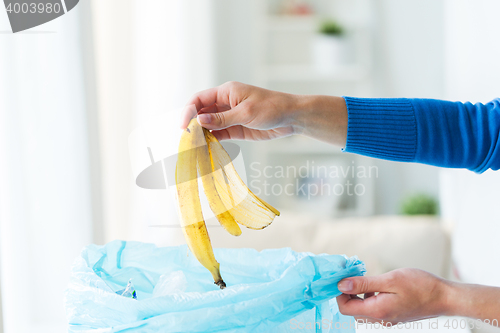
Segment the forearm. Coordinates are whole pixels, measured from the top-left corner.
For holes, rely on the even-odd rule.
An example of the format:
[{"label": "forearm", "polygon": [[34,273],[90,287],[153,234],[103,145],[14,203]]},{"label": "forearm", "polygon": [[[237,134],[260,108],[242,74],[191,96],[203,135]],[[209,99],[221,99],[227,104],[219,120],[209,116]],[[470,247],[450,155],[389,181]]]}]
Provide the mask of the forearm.
[{"label": "forearm", "polygon": [[446,315],[454,315],[467,317],[475,319],[479,319],[485,322],[493,322],[494,319],[498,323],[500,323],[500,288],[487,286],[468,284],[450,282],[448,285],[448,296],[446,301],[448,310]]},{"label": "forearm", "polygon": [[381,99],[323,96],[295,96],[295,113],[296,131],[310,137],[341,146],[348,152],[384,159],[405,162],[414,162],[453,168],[466,168],[480,173],[490,168],[494,170],[500,169],[500,99],[486,104],[476,104],[423,99],[407,99],[403,98]]},{"label": "forearm", "polygon": [[295,108],[294,119],[296,132],[309,137],[339,146],[344,147],[346,142],[348,119],[347,109],[345,101],[342,97],[315,95],[295,95]]}]

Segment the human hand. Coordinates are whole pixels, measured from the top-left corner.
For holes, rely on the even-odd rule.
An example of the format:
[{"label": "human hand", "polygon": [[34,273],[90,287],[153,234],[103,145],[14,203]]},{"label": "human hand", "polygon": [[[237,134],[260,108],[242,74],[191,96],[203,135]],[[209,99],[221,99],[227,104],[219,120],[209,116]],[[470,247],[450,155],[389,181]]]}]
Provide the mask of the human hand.
[{"label": "human hand", "polygon": [[[199,92],[190,98],[187,105],[195,105],[200,125],[212,131],[218,140],[234,139],[239,140],[268,140],[296,134],[301,134],[334,144],[344,145],[347,132],[347,111],[344,99],[340,97],[307,95],[296,95],[273,91],[237,82],[229,82],[217,87]],[[189,112],[190,108],[185,108],[181,123],[181,129],[186,128],[189,122],[196,114]]]},{"label": "human hand", "polygon": [[[187,104],[194,104],[198,113],[198,121],[200,125],[212,131],[218,140],[233,139],[256,140],[267,140],[291,135],[299,131],[294,125],[293,110],[296,103],[296,96],[235,82],[228,82],[220,86],[202,91],[191,97]],[[185,128],[194,115],[186,111],[182,118],[181,128]]]},{"label": "human hand", "polygon": [[[342,280],[338,285],[339,290],[344,293],[336,298],[341,314],[354,316],[358,320],[362,320],[366,322],[376,322],[395,325],[400,322],[414,321],[449,314],[448,296],[451,288],[449,282],[427,272],[417,269],[409,269],[405,268],[392,271],[383,275],[372,277],[355,277]],[[355,295],[359,294],[364,294],[364,299]]]}]

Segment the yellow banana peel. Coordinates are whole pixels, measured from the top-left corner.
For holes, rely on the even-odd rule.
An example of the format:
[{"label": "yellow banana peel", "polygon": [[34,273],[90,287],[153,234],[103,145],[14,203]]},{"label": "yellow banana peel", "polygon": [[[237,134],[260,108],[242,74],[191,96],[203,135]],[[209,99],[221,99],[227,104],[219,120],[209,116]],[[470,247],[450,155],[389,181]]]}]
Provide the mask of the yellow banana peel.
[{"label": "yellow banana peel", "polygon": [[279,211],[255,195],[244,183],[236,171],[228,154],[218,140],[208,130],[204,129],[205,138],[209,148],[210,156],[217,191],[222,199],[226,207],[230,207],[230,212],[238,223],[252,229],[262,229],[270,225],[275,217],[280,215]]},{"label": "yellow banana peel", "polygon": [[187,128],[181,135],[178,158],[176,168],[176,190],[179,211],[181,218],[181,225],[188,247],[202,265],[210,271],[215,282],[222,290],[226,286],[220,274],[219,265],[215,258],[210,240],[203,216],[198,187],[198,177],[202,179],[203,188],[211,209],[219,222],[231,235],[238,236],[242,233],[238,223],[252,229],[262,229],[269,225],[279,213],[275,208],[268,204],[251,192],[238,175],[229,156],[217,139],[206,129],[201,128],[196,119],[192,119]]},{"label": "yellow banana peel", "polygon": [[179,152],[176,170],[176,183],[178,207],[181,217],[181,225],[188,247],[202,265],[209,270],[213,277],[214,283],[222,289],[225,288],[225,284],[220,274],[219,265],[215,258],[210,240],[203,216],[199,196],[197,176],[197,150],[202,144],[203,134],[196,121],[190,123],[188,127],[182,134],[179,146]]},{"label": "yellow banana peel", "polygon": [[[207,145],[206,144],[197,148],[198,158],[197,164],[198,166],[198,171],[201,177],[205,195],[209,203],[211,209],[219,222],[224,228],[227,231],[232,235],[237,236],[241,235],[241,230],[234,218],[226,207],[221,198],[215,184],[212,165]],[[198,126],[202,140],[206,140],[204,136],[200,126]]]}]

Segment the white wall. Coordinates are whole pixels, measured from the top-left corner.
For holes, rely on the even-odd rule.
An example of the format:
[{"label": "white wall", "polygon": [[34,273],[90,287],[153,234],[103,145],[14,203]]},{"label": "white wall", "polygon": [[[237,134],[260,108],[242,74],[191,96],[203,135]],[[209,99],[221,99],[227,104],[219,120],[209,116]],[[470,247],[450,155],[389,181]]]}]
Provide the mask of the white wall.
[{"label": "white wall", "polygon": [[377,11],[375,29],[375,70],[376,80],[375,91],[378,97],[392,97],[443,98],[444,88],[444,61],[443,57],[444,51],[444,26],[443,22],[444,4],[442,0],[377,0],[375,7]]},{"label": "white wall", "polygon": [[255,59],[259,51],[255,49],[255,29],[257,10],[258,12],[256,1],[236,0],[218,0],[213,2],[215,44],[214,53],[215,78],[216,84],[221,84],[227,81],[239,81],[247,83],[251,83],[254,76],[252,72]]},{"label": "white wall", "polygon": [[500,30],[500,23],[497,15],[500,8],[500,2],[492,0],[480,0],[476,1],[466,0],[460,0],[454,1],[446,0],[446,24],[445,28],[446,38],[445,48],[446,92],[446,97],[455,100],[465,100],[486,102],[500,96],[500,82],[499,78],[500,72],[500,45],[498,41]]},{"label": "white wall", "polygon": [[[377,12],[375,16],[374,41],[374,72],[375,78],[374,97],[439,98],[444,98],[444,62],[443,55],[444,25],[443,20],[444,2],[439,0],[377,0],[374,7]],[[377,180],[375,197],[376,213],[381,214],[393,214],[399,212],[401,201],[405,196],[420,192],[429,194],[437,198],[439,194],[439,188],[438,184],[439,172],[438,168],[423,165],[391,162],[378,160],[376,164],[379,168],[380,176]]]},{"label": "white wall", "polygon": [[500,195],[500,173],[491,171],[478,175],[468,171],[448,170],[443,171],[442,180],[443,205],[442,209],[443,217],[454,227],[453,234],[453,257],[458,269],[459,277],[466,282],[500,286],[500,269],[498,264],[500,260],[500,251],[498,247],[498,237],[500,233],[500,206],[498,202]]},{"label": "white wall", "polygon": [[[135,178],[130,166],[130,155],[127,143],[132,130],[155,116],[181,108],[194,92],[214,86],[213,71],[212,0],[181,1],[148,0],[146,5],[138,0],[93,0],[92,5],[95,46],[96,78],[99,126],[100,162],[103,203],[103,242],[115,239],[137,240],[166,245],[176,237],[170,229],[149,227],[153,225],[171,224],[176,217],[170,196],[166,191],[145,190],[135,186]],[[155,152],[155,161],[166,157]]]},{"label": "white wall", "polygon": [[[90,197],[89,143],[87,124],[83,65],[79,16],[82,5],[63,16],[25,33],[14,34],[2,33],[0,41],[0,133],[0,234],[2,307],[5,333],[42,332],[62,332],[67,331],[63,302],[72,263],[83,247],[92,241],[92,209]],[[5,11],[0,10],[0,30],[8,31],[10,27]]]},{"label": "white wall", "polygon": [[[500,251],[498,245],[498,235],[500,235],[500,206],[498,202],[500,195],[500,173],[489,171],[481,175],[466,171],[446,170],[442,178],[442,188],[443,216],[454,225],[453,242],[453,255],[461,278],[466,282],[487,284],[500,286]],[[500,33],[500,22],[498,18],[500,3],[493,0],[447,0],[445,9],[446,17],[446,91],[448,99],[478,102],[486,102],[500,95],[500,45],[497,40]]]},{"label": "white wall", "polygon": [[[133,10],[134,34],[133,43],[133,60],[130,65],[134,74],[134,104],[132,111],[134,127],[142,125],[153,118],[178,110],[177,116],[189,97],[197,91],[207,89],[214,86],[213,29],[214,0],[175,1],[149,0],[145,7],[143,1],[135,0]],[[135,185],[135,175],[126,179],[132,186],[131,192],[133,205],[127,239],[155,243],[159,245],[177,245],[179,241],[184,242],[180,228],[152,227],[158,225],[177,225],[178,219],[174,202],[169,191],[142,189]],[[173,147],[173,151],[177,151],[177,143],[179,139],[179,118],[173,117],[163,117],[165,124],[157,127],[163,129],[152,135],[160,133],[164,143],[163,150],[153,150],[155,161],[157,161],[171,155],[166,153]],[[127,151],[126,163],[128,163],[129,156]],[[114,0],[117,4],[123,0]]]}]

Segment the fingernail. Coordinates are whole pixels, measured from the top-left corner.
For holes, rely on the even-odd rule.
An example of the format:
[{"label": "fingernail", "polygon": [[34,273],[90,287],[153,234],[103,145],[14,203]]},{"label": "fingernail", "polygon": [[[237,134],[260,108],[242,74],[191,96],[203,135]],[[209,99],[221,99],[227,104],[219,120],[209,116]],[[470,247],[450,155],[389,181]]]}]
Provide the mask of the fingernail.
[{"label": "fingernail", "polygon": [[352,290],[353,288],[353,282],[349,280],[344,280],[346,281],[341,281],[338,285],[338,289],[342,292],[348,292]]},{"label": "fingernail", "polygon": [[200,122],[200,123],[207,124],[209,124],[211,121],[211,116],[208,114],[201,114],[197,116],[199,117],[198,118]]}]

